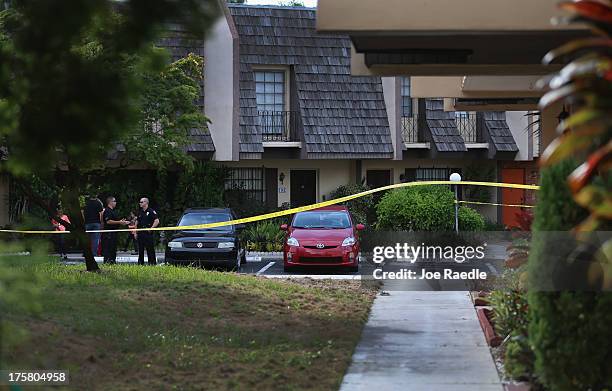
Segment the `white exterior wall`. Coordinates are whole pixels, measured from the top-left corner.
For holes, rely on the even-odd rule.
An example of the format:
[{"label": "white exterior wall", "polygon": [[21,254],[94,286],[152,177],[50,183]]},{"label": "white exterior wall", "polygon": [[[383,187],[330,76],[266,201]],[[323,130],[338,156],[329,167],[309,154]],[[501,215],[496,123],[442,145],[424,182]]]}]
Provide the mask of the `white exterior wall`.
[{"label": "white exterior wall", "polygon": [[290,179],[290,174],[291,170],[317,170],[317,202],[322,201],[332,191],[341,185],[345,185],[350,183],[354,183],[354,161],[344,160],[310,160],[273,159],[265,160],[243,160],[226,164],[227,167],[256,167],[277,168],[279,177],[284,172],[284,179],[282,183],[277,179],[278,206],[290,202],[290,190],[291,186]]},{"label": "white exterior wall", "polygon": [[[290,202],[290,174],[291,170],[304,169],[317,170],[317,202],[328,199],[329,194],[339,186],[355,182],[355,160],[313,160],[265,159],[263,160],[244,160],[237,162],[229,162],[224,165],[228,167],[256,167],[277,168],[279,177],[283,173],[284,179],[282,184],[277,177],[278,206]],[[361,177],[365,177],[367,170],[392,170],[392,183],[400,183],[399,175],[404,173],[405,169],[420,167],[427,168],[434,167],[455,167],[466,168],[472,161],[466,159],[462,160],[439,159],[434,161],[430,159],[412,159],[403,161],[385,160],[362,160],[362,173]],[[483,206],[469,205],[490,220],[497,221],[497,206]],[[497,192],[492,188],[491,195],[491,203],[497,203]],[[495,165],[495,161],[490,161],[489,164]],[[463,178],[467,181],[471,178]]]},{"label": "white exterior wall", "polygon": [[204,99],[205,114],[212,122],[209,127],[216,151],[214,159],[218,161],[228,161],[233,160],[234,149],[233,134],[234,91],[233,78],[234,61],[233,38],[226,18],[222,17],[217,20],[205,43],[204,48],[205,63],[204,68]]},{"label": "white exterior wall", "polygon": [[512,134],[519,149],[519,150],[515,157],[514,161],[522,161],[533,160],[533,136],[532,131],[529,126],[529,118],[526,111],[508,111],[506,114],[506,120]]},{"label": "white exterior wall", "polygon": [[402,154],[403,142],[398,120],[399,114],[399,91],[397,85],[397,77],[383,77],[382,79],[383,92],[387,114],[393,146],[394,155],[393,160],[402,160]]}]

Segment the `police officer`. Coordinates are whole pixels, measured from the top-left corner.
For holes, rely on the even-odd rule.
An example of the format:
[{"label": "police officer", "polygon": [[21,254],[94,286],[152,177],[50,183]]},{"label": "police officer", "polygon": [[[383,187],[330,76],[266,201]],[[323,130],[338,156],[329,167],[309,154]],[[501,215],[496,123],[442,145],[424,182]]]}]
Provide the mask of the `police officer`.
[{"label": "police officer", "polygon": [[[119,219],[115,210],[116,205],[116,201],[115,197],[110,196],[106,198],[106,207],[103,212],[104,230],[114,230],[129,224],[125,219]],[[102,236],[102,251],[104,259],[104,263],[109,263],[113,264],[116,263],[116,257],[118,237],[118,232],[104,232]]]},{"label": "police officer", "polygon": [[[154,239],[153,232],[149,231],[137,231],[138,251],[139,249],[138,262],[140,265],[144,265],[144,251],[147,250],[147,260],[149,265],[156,265],[156,258],[154,246]],[[137,218],[137,228],[154,228],[158,226],[160,222],[156,211],[149,207],[149,199],[144,197],[139,200],[140,208]]]}]

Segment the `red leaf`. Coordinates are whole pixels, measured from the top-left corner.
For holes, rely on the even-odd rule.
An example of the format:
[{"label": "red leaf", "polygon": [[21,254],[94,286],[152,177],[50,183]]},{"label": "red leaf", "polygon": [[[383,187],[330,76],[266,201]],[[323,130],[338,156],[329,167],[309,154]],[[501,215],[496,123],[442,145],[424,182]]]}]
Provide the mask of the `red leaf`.
[{"label": "red leaf", "polygon": [[575,13],[586,19],[612,24],[612,8],[598,1],[592,0],[578,0],[573,2],[563,2],[559,4],[559,7],[564,10]]}]

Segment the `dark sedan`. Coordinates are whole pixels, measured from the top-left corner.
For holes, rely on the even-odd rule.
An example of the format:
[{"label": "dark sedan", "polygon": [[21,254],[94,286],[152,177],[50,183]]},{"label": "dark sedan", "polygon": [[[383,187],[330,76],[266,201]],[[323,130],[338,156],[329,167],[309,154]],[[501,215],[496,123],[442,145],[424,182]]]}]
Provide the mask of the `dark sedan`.
[{"label": "dark sedan", "polygon": [[[166,263],[173,265],[219,266],[228,269],[239,270],[241,265],[246,261],[246,252],[239,239],[239,235],[242,225],[228,225],[226,226],[197,230],[186,230],[175,233],[167,244],[165,254]],[[184,226],[206,224],[234,220],[235,216],[231,209],[215,208],[211,209],[187,209],[179,221],[178,226]]]}]

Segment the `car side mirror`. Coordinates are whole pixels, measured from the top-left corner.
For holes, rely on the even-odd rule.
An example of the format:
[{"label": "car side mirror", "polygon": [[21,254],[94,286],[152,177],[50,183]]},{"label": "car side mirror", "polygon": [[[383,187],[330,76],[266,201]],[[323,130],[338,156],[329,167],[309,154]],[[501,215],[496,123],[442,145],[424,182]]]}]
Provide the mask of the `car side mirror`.
[{"label": "car side mirror", "polygon": [[356,225],[356,229],[359,231],[361,231],[365,229],[365,225],[360,223],[361,224],[358,224]]},{"label": "car side mirror", "polygon": [[288,229],[288,228],[287,224],[282,224],[281,226],[280,224],[280,229],[284,231],[287,231]]}]

